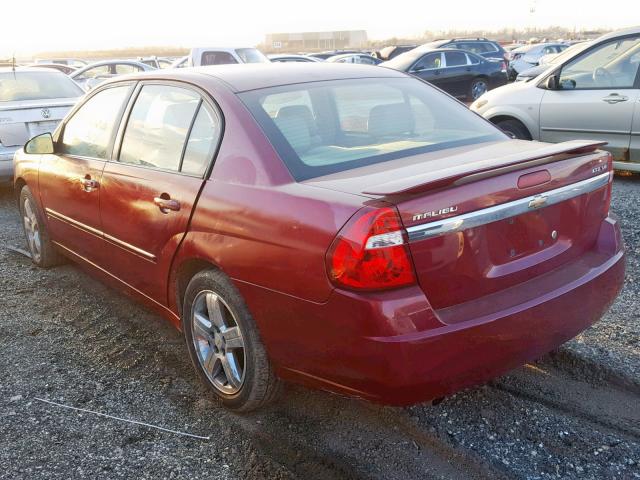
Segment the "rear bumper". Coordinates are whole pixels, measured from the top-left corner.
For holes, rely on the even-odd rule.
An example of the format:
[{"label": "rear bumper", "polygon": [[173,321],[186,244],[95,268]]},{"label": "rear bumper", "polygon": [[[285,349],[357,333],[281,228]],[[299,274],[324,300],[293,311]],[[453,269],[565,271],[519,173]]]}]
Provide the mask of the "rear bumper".
[{"label": "rear bumper", "polygon": [[622,239],[618,222],[612,217],[604,221],[594,250],[572,264],[513,288],[495,301],[493,310],[480,310],[470,305],[451,307],[445,311],[434,311],[419,290],[411,288],[379,295],[366,295],[335,291],[326,304],[313,304],[289,297],[279,297],[276,304],[271,293],[263,291],[257,295],[254,287],[238,285],[257,321],[268,350],[280,377],[310,386],[386,404],[407,405],[445,396],[466,387],[481,383],[539,357],[563,344],[597,321],[615,299],[623,284],[625,268]]},{"label": "rear bumper", "polygon": [[14,169],[13,166],[13,157],[15,152],[7,152],[3,150],[0,154],[0,184],[11,183],[13,180]]},{"label": "rear bumper", "polygon": [[613,164],[614,169],[617,170],[630,171],[640,173],[640,163],[630,162],[614,161]]}]

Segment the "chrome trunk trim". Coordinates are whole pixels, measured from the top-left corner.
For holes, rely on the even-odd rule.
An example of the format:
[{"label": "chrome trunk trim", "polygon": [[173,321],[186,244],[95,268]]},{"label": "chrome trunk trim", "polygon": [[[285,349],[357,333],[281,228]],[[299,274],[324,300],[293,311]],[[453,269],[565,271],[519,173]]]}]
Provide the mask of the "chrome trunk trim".
[{"label": "chrome trunk trim", "polygon": [[409,241],[415,241],[461,231],[512,217],[559,203],[584,194],[594,191],[607,185],[609,181],[610,171],[585,180],[539,194],[522,198],[517,200],[441,220],[414,226],[407,228]]}]

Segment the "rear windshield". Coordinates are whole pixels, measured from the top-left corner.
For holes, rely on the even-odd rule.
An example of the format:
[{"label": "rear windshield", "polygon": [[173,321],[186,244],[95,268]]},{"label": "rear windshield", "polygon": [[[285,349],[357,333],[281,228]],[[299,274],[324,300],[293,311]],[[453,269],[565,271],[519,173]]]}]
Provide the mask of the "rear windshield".
[{"label": "rear windshield", "polygon": [[269,63],[270,61],[267,57],[258,50],[254,48],[242,48],[235,50],[237,54],[242,60],[245,63]]},{"label": "rear windshield", "polygon": [[420,80],[408,78],[353,79],[289,85],[240,93],[241,98],[251,111],[297,181],[417,154],[466,145],[507,139],[500,131],[456,101]]},{"label": "rear windshield", "polygon": [[33,72],[18,71],[14,72],[4,72],[0,73],[0,102],[7,102],[63,98],[72,98],[82,96],[84,93],[76,83],[63,73],[54,71],[48,72]]}]

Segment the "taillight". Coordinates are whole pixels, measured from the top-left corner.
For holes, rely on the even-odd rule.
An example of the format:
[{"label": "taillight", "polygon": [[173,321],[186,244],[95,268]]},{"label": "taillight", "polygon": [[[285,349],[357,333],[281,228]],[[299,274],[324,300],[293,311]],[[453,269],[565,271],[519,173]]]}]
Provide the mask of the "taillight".
[{"label": "taillight", "polygon": [[365,207],[355,214],[339,232],[328,251],[326,259],[328,273],[331,280],[337,286],[360,290],[378,290],[394,288],[416,283],[416,278],[406,242],[406,234],[397,211],[392,207],[375,208]]},{"label": "taillight", "polygon": [[504,61],[502,61],[501,64],[501,70],[502,72],[506,72],[507,68],[507,63]]}]

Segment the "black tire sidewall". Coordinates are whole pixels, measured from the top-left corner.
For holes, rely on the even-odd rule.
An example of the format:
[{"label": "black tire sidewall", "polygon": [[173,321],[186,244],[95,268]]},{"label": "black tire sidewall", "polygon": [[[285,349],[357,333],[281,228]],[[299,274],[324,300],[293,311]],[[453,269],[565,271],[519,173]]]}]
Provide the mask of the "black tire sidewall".
[{"label": "black tire sidewall", "polygon": [[47,268],[60,262],[60,256],[51,242],[48,230],[38,205],[29,187],[25,184],[20,191],[19,206],[23,231],[26,239],[27,235],[26,228],[24,224],[24,220],[25,210],[24,205],[26,200],[28,199],[36,217],[40,234],[40,258],[38,261],[34,258],[29,245],[28,247],[32,262],[39,267]]},{"label": "black tire sidewall", "polygon": [[531,140],[530,136],[526,130],[527,129],[517,121],[513,120],[505,120],[495,123],[497,127],[506,132],[510,132],[514,135],[515,139],[524,140]]}]

